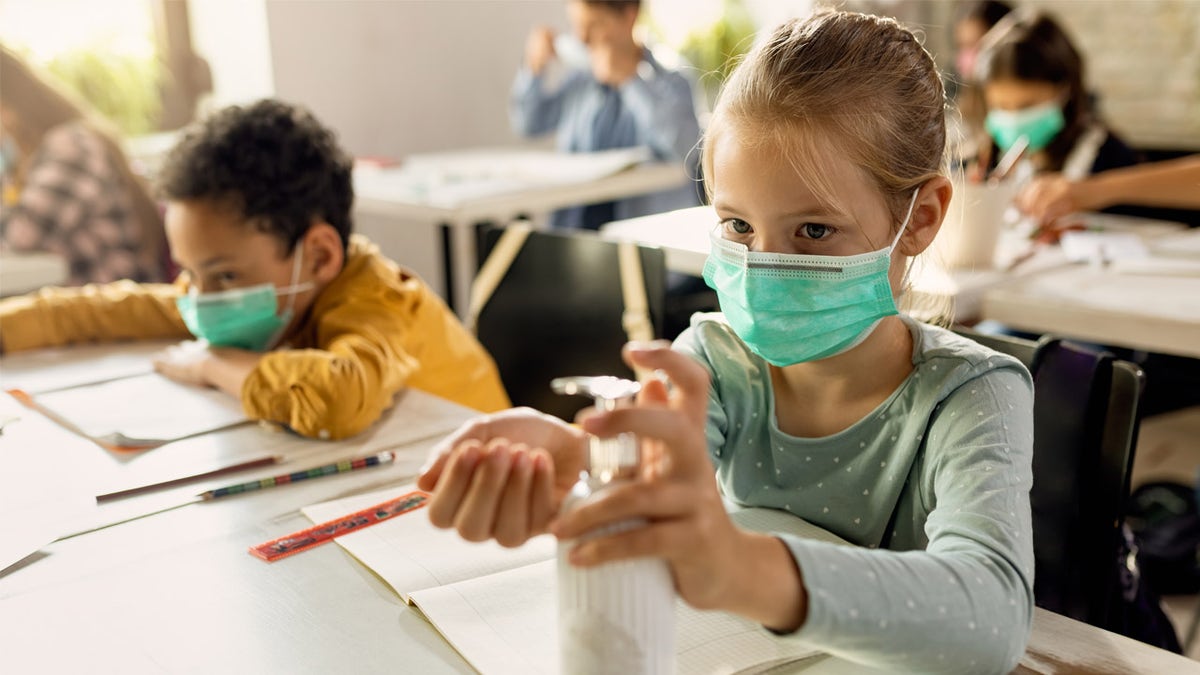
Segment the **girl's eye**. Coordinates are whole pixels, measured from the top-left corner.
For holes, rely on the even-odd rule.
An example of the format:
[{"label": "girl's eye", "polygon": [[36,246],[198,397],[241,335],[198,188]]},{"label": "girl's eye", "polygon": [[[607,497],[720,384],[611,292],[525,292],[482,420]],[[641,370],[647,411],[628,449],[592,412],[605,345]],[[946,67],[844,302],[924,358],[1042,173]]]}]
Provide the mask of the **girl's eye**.
[{"label": "girl's eye", "polygon": [[215,277],[218,282],[222,284],[228,284],[235,283],[238,279],[237,273],[230,271],[224,271],[216,274]]},{"label": "girl's eye", "polygon": [[832,234],[833,230],[830,226],[814,223],[806,223],[801,226],[801,231],[804,237],[815,240],[819,240]]},{"label": "girl's eye", "polygon": [[743,235],[751,232],[752,228],[750,225],[741,219],[731,218],[722,222],[726,229],[734,233]]}]

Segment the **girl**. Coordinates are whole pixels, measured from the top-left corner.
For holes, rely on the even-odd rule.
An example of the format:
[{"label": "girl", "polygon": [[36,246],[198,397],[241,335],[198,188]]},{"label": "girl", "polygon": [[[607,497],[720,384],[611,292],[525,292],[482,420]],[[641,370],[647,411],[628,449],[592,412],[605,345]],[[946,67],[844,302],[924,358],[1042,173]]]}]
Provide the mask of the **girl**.
[{"label": "girl", "polygon": [[[630,516],[647,519],[647,527],[580,543],[570,557],[579,566],[650,555],[666,559],[681,597],[695,607],[729,610],[848,659],[893,670],[1009,672],[1025,648],[1032,611],[1032,547],[1028,491],[1031,485],[1032,383],[1020,363],[941,329],[898,315],[893,297],[903,286],[907,260],[930,246],[950,201],[952,187],[943,173],[944,93],[932,59],[909,32],[890,19],[830,11],[784,25],[751,53],[726,83],[707,132],[703,161],[718,218],[705,277],[717,291],[725,314],[698,315],[670,350],[659,344],[630,344],[624,354],[633,365],[665,372],[674,388],[647,381],[637,406],[587,418],[579,430],[526,409],[502,413],[467,425],[436,450],[418,484],[434,491],[429,518],[473,541],[489,538],[511,546],[547,529],[565,540]],[[604,437],[627,431],[641,435],[649,465],[641,479],[552,521],[561,494],[579,475],[587,431]],[[738,530],[725,514],[721,496],[740,504],[788,510],[858,545],[852,548]]]},{"label": "girl", "polygon": [[984,150],[980,164],[986,168],[1024,136],[1029,143],[1026,152],[1039,172],[1062,172],[1069,180],[1077,180],[1090,174],[1137,163],[1138,157],[1130,148],[1101,123],[1093,109],[1093,103],[1084,87],[1084,66],[1082,58],[1060,26],[1048,16],[1019,10],[1006,16],[984,37],[976,73],[982,82],[987,112],[985,127],[995,146]]}]

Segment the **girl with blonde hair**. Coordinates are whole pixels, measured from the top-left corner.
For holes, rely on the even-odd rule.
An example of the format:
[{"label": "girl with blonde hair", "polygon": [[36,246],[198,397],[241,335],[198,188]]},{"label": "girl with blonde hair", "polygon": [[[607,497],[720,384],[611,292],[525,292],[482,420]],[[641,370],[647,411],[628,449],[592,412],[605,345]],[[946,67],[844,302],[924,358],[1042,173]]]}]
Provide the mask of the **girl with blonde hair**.
[{"label": "girl with blonde hair", "polygon": [[[645,382],[637,405],[588,417],[579,429],[525,409],[474,420],[436,448],[418,484],[435,492],[428,512],[435,526],[454,527],[468,540],[494,539],[509,547],[546,530],[565,540],[629,518],[645,519],[645,527],[582,540],[571,550],[571,564],[587,566],[650,555],[667,561],[680,597],[697,608],[729,610],[839,657],[893,671],[1010,672],[1025,649],[1033,608],[1033,560],[1029,497],[1032,448],[1032,382],[1021,363],[954,334],[899,314],[896,305],[909,260],[931,245],[953,192],[944,170],[944,91],[933,61],[911,33],[891,19],[825,11],[781,26],[740,64],[719,98],[704,144],[705,173],[718,219],[704,278],[716,289],[724,313],[698,316],[673,345],[630,343],[624,355],[633,366],[663,372],[673,387],[657,379]],[[582,468],[587,432],[605,437],[631,431],[643,439],[644,475],[556,518],[561,496]],[[780,508],[820,526],[858,546],[840,546],[791,536],[741,531],[727,516],[723,498],[745,506]]]}]

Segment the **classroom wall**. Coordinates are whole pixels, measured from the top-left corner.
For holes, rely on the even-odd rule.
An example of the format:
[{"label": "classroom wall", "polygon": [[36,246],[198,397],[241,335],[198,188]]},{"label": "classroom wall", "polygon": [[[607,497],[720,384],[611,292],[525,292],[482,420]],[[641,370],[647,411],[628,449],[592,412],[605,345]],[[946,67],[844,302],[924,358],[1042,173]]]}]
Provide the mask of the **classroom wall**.
[{"label": "classroom wall", "polygon": [[401,157],[409,153],[520,142],[508,127],[506,104],[508,89],[522,56],[526,36],[531,26],[542,23],[566,27],[564,4],[561,0],[313,0],[302,2],[267,0],[266,5],[276,95],[309,105],[319,117],[338,131],[345,146],[353,153]]}]

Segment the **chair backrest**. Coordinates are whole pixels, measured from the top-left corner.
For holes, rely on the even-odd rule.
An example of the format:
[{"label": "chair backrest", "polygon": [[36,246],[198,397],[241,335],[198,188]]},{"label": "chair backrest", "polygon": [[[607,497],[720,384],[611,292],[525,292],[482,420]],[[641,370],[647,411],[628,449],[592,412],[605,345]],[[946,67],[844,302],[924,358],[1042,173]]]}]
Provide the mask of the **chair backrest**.
[{"label": "chair backrest", "polygon": [[[619,267],[618,244],[588,232],[532,231],[479,314],[476,329],[479,340],[495,359],[503,382],[514,405],[526,405],[571,421],[579,410],[590,403],[586,398],[557,395],[549,389],[552,378],[575,375],[613,375],[632,378],[633,373],[622,361],[620,352],[627,339],[622,320],[624,304]],[[638,246],[651,323],[656,337],[662,337],[666,270],[662,249]],[[485,259],[503,232],[502,228],[486,232],[481,257]]]},{"label": "chair backrest", "polygon": [[1035,564],[1035,602],[1039,606],[1103,628],[1110,625],[1110,613],[1120,589],[1117,562],[1138,428],[1138,404],[1144,381],[1142,371],[1132,363],[1114,359],[1111,355],[1048,336],[1037,342],[1015,338],[958,331],[991,348],[1017,357],[1032,371],[1035,389],[1032,506]]}]

